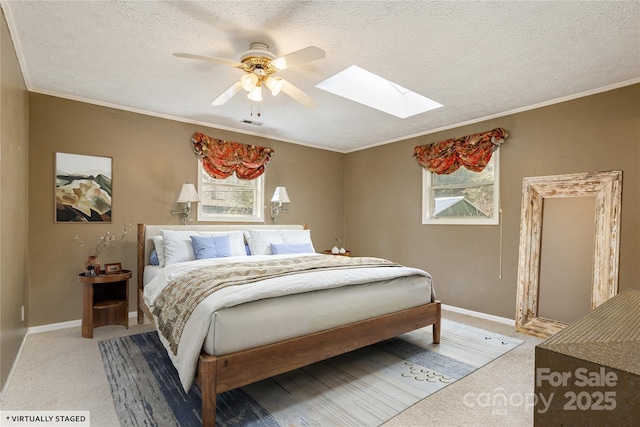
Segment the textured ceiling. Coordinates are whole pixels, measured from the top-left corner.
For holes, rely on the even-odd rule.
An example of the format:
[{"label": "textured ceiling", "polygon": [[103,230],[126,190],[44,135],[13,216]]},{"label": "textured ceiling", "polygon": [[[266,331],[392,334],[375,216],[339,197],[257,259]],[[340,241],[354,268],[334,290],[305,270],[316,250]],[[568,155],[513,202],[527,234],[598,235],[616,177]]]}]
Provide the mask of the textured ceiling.
[{"label": "textured ceiling", "polygon": [[[278,2],[54,1],[1,1],[28,89],[34,91],[302,144],[344,152],[390,142],[554,101],[640,82],[640,13],[639,2]],[[264,96],[260,117],[251,114],[251,103],[241,92],[220,108],[209,103],[238,79],[243,72],[227,65],[173,57],[172,52],[183,52],[238,60],[254,41],[265,42],[278,57],[313,44],[325,50],[327,58],[281,71],[279,75],[305,91],[320,103],[316,110],[306,109],[285,94]],[[403,120],[316,89],[314,85],[354,64],[445,105],[441,108]],[[241,123],[244,118],[261,121],[262,127]]]}]

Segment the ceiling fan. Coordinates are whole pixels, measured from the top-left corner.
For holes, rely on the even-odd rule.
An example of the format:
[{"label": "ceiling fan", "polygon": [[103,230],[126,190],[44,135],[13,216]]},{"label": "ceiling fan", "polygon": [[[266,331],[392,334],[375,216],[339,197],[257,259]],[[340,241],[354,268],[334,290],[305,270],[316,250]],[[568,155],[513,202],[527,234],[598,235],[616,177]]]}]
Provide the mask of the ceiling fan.
[{"label": "ceiling fan", "polygon": [[255,42],[250,45],[250,49],[242,54],[240,62],[222,58],[197,55],[186,53],[173,53],[177,57],[209,61],[233,66],[245,72],[238,81],[212,101],[212,106],[219,106],[224,104],[242,89],[248,92],[247,97],[251,100],[257,102],[262,101],[262,88],[266,86],[274,96],[282,91],[304,106],[313,109],[318,107],[317,102],[304,92],[284,79],[273,76],[279,71],[298,65],[324,58],[325,51],[313,45],[279,57],[275,56],[264,43]]}]

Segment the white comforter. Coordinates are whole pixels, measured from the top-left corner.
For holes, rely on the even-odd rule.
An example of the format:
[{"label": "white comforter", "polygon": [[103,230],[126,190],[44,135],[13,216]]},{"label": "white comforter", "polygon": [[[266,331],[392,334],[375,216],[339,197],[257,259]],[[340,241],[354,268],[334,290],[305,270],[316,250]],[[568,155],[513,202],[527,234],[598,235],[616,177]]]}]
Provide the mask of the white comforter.
[{"label": "white comforter", "polygon": [[[196,308],[187,322],[176,355],[172,352],[166,339],[160,334],[160,338],[179,374],[184,390],[188,392],[194,379],[197,366],[197,360],[210,325],[213,313],[217,310],[256,300],[323,289],[387,280],[397,277],[420,275],[431,280],[429,274],[422,270],[408,267],[365,267],[343,270],[315,271],[270,279],[244,285],[226,287],[210,295]],[[231,257],[201,260],[169,265],[162,269],[144,289],[145,303],[153,310],[154,302],[168,283],[193,269],[224,263],[271,259],[275,257],[309,256],[309,253],[299,255],[271,255],[243,257]],[[436,300],[432,286],[432,300]]]}]

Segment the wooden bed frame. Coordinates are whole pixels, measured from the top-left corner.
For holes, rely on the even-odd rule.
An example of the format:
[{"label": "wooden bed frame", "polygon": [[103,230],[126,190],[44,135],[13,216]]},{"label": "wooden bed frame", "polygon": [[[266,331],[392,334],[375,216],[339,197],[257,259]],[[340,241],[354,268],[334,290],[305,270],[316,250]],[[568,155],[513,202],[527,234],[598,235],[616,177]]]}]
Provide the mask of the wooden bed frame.
[{"label": "wooden bed frame", "polygon": [[[221,356],[212,356],[202,352],[199,358],[195,382],[200,387],[202,396],[202,425],[208,427],[214,427],[215,423],[217,394],[249,384],[382,341],[433,324],[433,342],[439,345],[441,324],[441,304],[439,300],[428,304],[315,333]],[[153,322],[153,317],[143,298],[143,274],[148,256],[145,233],[146,224],[138,224],[138,323],[143,323],[145,314]],[[252,226],[244,228],[275,228],[272,226]],[[220,226],[209,230],[220,230]],[[174,225],[171,229],[180,229]],[[184,226],[185,231],[190,226]]]}]

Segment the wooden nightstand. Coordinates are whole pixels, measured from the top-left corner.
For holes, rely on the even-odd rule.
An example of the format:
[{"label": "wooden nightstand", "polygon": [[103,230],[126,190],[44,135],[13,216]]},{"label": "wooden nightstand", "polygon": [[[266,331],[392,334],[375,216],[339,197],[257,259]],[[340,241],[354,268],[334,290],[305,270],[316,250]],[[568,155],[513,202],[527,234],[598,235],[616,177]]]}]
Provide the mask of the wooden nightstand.
[{"label": "wooden nightstand", "polygon": [[108,325],[121,325],[128,328],[128,306],[129,292],[128,280],[133,276],[130,270],[124,270],[120,273],[106,275],[102,274],[97,276],[88,276],[83,273],[78,275],[78,280],[82,285],[83,289],[82,312],[82,336],[86,338],[93,338],[93,328]]}]

